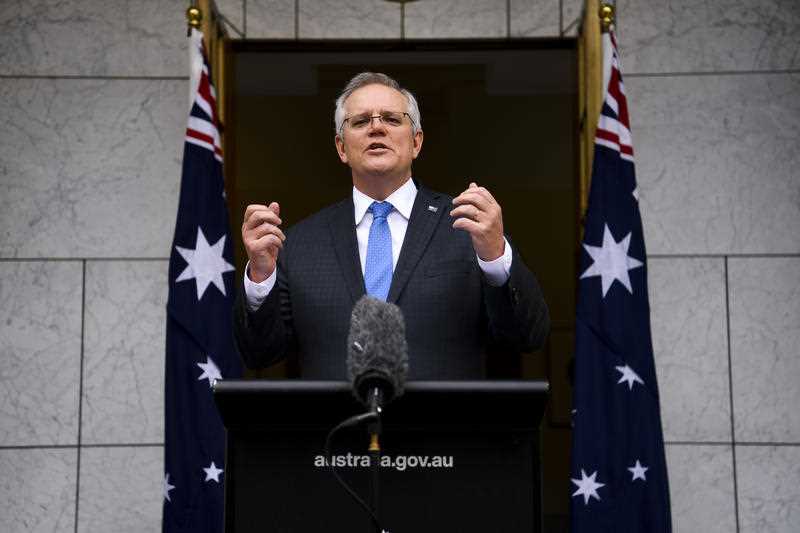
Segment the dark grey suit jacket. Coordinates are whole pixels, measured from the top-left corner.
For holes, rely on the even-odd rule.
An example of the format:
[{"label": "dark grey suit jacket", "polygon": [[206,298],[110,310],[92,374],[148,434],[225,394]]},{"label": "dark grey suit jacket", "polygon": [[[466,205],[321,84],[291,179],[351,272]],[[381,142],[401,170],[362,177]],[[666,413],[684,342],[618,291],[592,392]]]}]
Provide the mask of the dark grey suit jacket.
[{"label": "dark grey suit jacket", "polygon": [[[488,343],[513,352],[531,351],[541,346],[549,330],[549,315],[537,281],[514,248],[510,279],[502,287],[491,287],[480,270],[468,232],[452,229],[451,197],[419,187],[387,300],[399,306],[404,315],[409,352],[409,379],[477,379],[485,376],[483,356]],[[251,368],[265,367],[296,352],[299,357],[302,377],[306,379],[346,379],[347,338],[352,308],[365,291],[358,252],[352,197],[308,217],[288,230],[284,248],[279,255],[276,285],[256,313],[248,310],[242,281],[239,288],[234,317],[234,329],[238,348],[246,365]]]}]

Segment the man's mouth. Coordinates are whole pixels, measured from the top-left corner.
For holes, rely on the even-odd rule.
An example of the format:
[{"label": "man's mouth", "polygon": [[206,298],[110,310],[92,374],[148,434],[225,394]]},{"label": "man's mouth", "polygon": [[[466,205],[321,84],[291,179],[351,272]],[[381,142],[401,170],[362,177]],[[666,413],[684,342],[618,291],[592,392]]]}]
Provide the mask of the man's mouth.
[{"label": "man's mouth", "polygon": [[385,144],[381,143],[372,143],[368,146],[367,151],[375,151],[388,150],[389,148]]}]

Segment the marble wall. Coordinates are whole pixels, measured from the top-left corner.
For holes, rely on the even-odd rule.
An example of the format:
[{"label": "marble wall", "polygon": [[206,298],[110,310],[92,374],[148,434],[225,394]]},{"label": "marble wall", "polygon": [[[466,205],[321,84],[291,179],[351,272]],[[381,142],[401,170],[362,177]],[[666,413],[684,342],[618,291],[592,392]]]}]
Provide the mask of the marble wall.
[{"label": "marble wall", "polygon": [[800,147],[800,4],[792,0],[698,2],[694,0],[621,0],[617,3],[622,62],[629,101],[644,224],[650,262],[653,335],[661,389],[675,531],[791,532],[800,530],[800,492],[796,483],[800,450],[800,361],[797,347],[800,340]]},{"label": "marble wall", "polygon": [[0,15],[0,240],[0,499],[0,529],[9,532],[136,532],[160,530],[163,447],[163,368],[167,261],[176,212],[182,144],[188,101],[184,12],[186,2],[155,0],[68,1],[30,0],[4,2]]},{"label": "marble wall", "polygon": [[[167,261],[175,214],[187,96],[186,41],[183,22],[184,0],[17,0],[4,3],[0,15],[0,233],[0,496],[3,531],[155,532],[160,529],[163,440],[163,357]],[[800,136],[800,8],[795,0],[701,2],[697,0],[620,0],[619,28],[650,258],[653,333],[661,389],[676,531],[800,531],[800,417],[794,407],[800,402],[800,293],[800,156],[797,147]],[[248,38],[491,38],[575,35],[581,0],[420,0],[404,7],[381,0],[217,0],[221,12]]]}]

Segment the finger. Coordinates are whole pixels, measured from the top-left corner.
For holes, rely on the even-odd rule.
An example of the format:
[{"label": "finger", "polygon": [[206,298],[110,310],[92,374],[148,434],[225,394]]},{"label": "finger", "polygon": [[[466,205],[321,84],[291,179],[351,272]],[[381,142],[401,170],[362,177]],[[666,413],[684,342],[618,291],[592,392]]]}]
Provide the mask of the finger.
[{"label": "finger", "polygon": [[478,189],[470,189],[458,195],[458,197],[454,198],[452,203],[457,206],[460,205],[470,204],[474,205],[480,209],[485,211],[491,206],[491,202],[483,195],[478,192]]},{"label": "finger", "polygon": [[280,214],[280,205],[276,202],[272,202],[269,206],[269,207],[275,214],[279,216]]},{"label": "finger", "polygon": [[273,211],[269,209],[262,210],[253,211],[248,219],[246,219],[243,225],[245,230],[252,230],[265,223],[269,223],[274,225],[278,225],[282,222],[278,215]]},{"label": "finger", "polygon": [[259,206],[252,205],[247,207],[243,221],[243,229],[248,228],[255,227],[254,224],[256,221],[261,220],[258,216],[263,216],[263,214],[270,213],[272,212],[268,207],[259,205]]},{"label": "finger", "polygon": [[480,216],[480,210],[475,206],[471,204],[465,204],[459,206],[455,208],[450,212],[450,216],[454,218],[464,217],[474,221],[478,221]]},{"label": "finger", "polygon": [[272,247],[278,249],[282,249],[284,244],[280,238],[274,234],[270,233],[252,242],[251,250],[257,252],[260,251],[265,251]]},{"label": "finger", "polygon": [[484,187],[478,185],[474,182],[471,182],[468,191],[477,193],[488,200],[488,201],[496,203],[495,199],[488,189]]},{"label": "finger", "polygon": [[471,181],[468,185],[467,189],[463,190],[461,194],[472,191],[478,187],[476,183],[476,182]]},{"label": "finger", "polygon": [[466,218],[458,218],[452,225],[453,229],[458,229],[466,231],[471,235],[480,235],[484,230],[482,225],[470,219]]},{"label": "finger", "polygon": [[253,212],[257,210],[262,210],[269,209],[269,207],[265,205],[259,204],[251,204],[246,207],[246,209],[243,218],[243,220],[247,220],[247,219],[252,213]]},{"label": "finger", "polygon": [[260,226],[254,229],[249,232],[248,237],[252,240],[256,240],[268,234],[275,234],[281,241],[285,240],[285,236],[281,229],[274,225],[269,223],[265,223]]},{"label": "finger", "polygon": [[243,219],[245,223],[256,213],[272,212],[279,216],[280,207],[277,202],[273,202],[268,206],[261,204],[251,204],[247,206]]}]

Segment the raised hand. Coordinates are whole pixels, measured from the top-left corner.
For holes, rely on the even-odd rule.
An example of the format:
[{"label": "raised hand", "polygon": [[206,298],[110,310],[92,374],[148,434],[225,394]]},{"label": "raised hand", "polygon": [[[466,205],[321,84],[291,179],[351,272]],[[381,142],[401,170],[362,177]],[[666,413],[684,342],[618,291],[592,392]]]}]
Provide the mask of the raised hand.
[{"label": "raised hand", "polygon": [[257,204],[248,205],[245,212],[242,228],[242,235],[244,244],[249,261],[249,276],[252,281],[259,283],[265,280],[274,272],[278,255],[283,246],[285,235],[279,227],[282,221],[279,217],[280,207],[277,202],[272,202],[269,206]]},{"label": "raised hand", "polygon": [[453,228],[465,230],[470,234],[475,252],[484,261],[495,260],[504,254],[504,243],[502,213],[500,206],[488,190],[471,181],[468,188],[453,200],[454,208],[449,214],[456,219],[453,224]]}]

